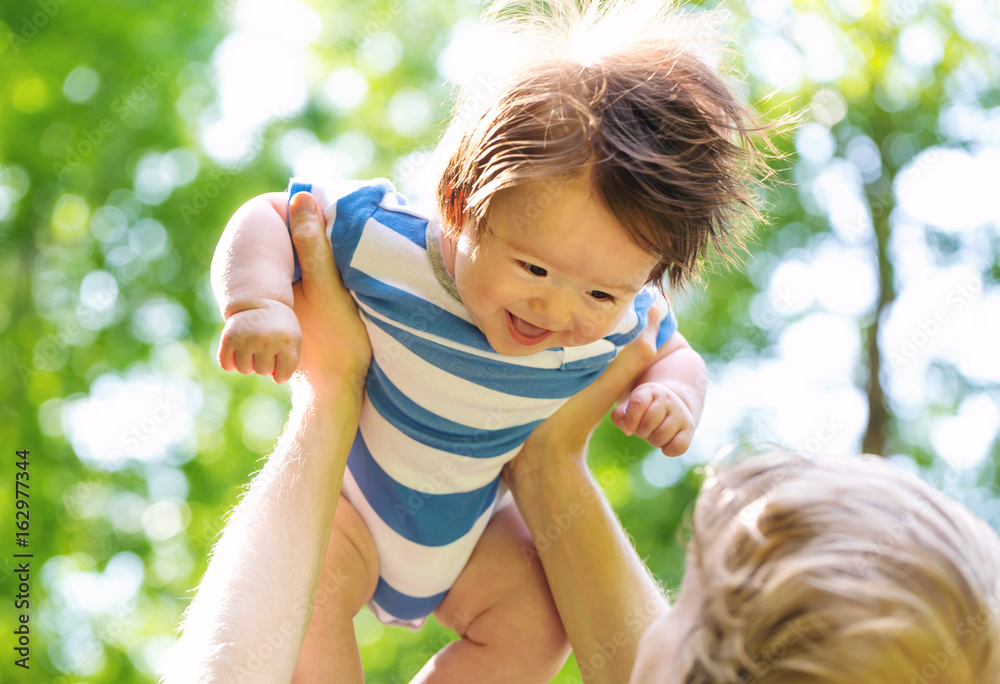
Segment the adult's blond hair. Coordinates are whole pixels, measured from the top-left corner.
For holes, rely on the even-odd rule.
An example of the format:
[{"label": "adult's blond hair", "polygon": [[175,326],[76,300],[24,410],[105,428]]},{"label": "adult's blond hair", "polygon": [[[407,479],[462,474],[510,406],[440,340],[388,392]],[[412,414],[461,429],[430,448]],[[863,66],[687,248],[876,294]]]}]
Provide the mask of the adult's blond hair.
[{"label": "adult's blond hair", "polygon": [[695,508],[686,582],[695,581],[700,599],[697,622],[679,650],[681,681],[687,684],[810,683],[837,684],[981,684],[1000,680],[1000,538],[981,520],[916,477],[870,455],[856,458],[814,457],[776,451],[721,470],[708,480]]},{"label": "adult's blond hair", "polygon": [[[435,194],[445,233],[455,235],[469,225],[476,243],[487,226],[491,200],[500,192],[534,182],[556,182],[588,174],[597,195],[636,245],[660,259],[647,281],[659,284],[665,275],[673,287],[692,279],[709,245],[723,246],[723,254],[740,244],[746,228],[761,217],[756,184],[766,171],[762,149],[755,143],[764,129],[722,69],[722,41],[715,22],[702,12],[681,13],[667,0],[496,0],[486,19],[520,40],[507,51],[532,55],[498,83],[495,93],[461,96],[447,138],[454,141]],[[460,115],[474,99],[487,106],[472,122]]]}]

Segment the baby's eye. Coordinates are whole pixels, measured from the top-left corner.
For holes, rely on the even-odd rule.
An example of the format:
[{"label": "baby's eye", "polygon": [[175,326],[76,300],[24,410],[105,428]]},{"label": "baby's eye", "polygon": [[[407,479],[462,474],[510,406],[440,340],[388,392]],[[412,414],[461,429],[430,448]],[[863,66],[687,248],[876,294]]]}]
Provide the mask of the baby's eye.
[{"label": "baby's eye", "polygon": [[542,268],[526,262],[518,261],[519,266],[535,276],[542,277],[547,275],[546,269]]},{"label": "baby's eye", "polygon": [[590,294],[592,298],[598,301],[605,302],[614,303],[616,300],[614,296],[604,292],[598,291],[591,291]]}]

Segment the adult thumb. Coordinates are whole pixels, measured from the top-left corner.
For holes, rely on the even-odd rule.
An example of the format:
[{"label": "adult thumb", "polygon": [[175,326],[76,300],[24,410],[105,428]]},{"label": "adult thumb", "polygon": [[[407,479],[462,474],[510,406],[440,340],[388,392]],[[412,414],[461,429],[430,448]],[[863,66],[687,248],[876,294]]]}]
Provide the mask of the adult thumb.
[{"label": "adult thumb", "polygon": [[314,197],[306,192],[299,192],[292,197],[289,204],[289,229],[300,267],[302,279],[302,286],[307,296],[310,290],[329,287],[333,278],[335,268],[330,245],[325,233],[325,221]]}]

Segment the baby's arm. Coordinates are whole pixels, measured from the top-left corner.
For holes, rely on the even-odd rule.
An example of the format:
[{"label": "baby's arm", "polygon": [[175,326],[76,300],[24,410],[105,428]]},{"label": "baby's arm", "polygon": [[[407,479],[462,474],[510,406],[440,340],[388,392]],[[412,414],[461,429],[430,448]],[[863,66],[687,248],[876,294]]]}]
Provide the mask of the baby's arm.
[{"label": "baby's arm", "polygon": [[679,332],[675,332],[658,352],[650,366],[639,378],[626,399],[612,413],[612,420],[626,434],[639,436],[668,456],[678,456],[687,451],[700,418],[707,386],[707,371],[704,361]]},{"label": "baby's arm", "polygon": [[297,367],[301,345],[301,331],[293,310],[292,284],[294,272],[294,256],[286,223],[288,197],[286,193],[268,193],[250,200],[239,209],[229,222],[217,247],[212,264],[212,286],[226,324],[222,334],[218,359],[223,369],[272,376],[277,383],[286,382]]}]

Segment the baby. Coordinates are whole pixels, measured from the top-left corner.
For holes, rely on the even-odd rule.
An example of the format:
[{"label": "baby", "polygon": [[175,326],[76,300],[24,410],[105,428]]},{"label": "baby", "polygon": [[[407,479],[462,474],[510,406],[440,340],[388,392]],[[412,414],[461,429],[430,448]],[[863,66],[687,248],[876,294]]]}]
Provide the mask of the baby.
[{"label": "baby", "polygon": [[[556,50],[512,73],[482,116],[463,129],[438,183],[435,212],[417,212],[386,180],[325,185],[294,178],[288,193],[265,194],[246,203],[229,222],[213,261],[213,285],[226,321],[219,352],[222,368],[287,380],[296,368],[301,333],[292,310],[292,283],[298,268],[286,227],[290,211],[322,211],[338,271],[360,308],[374,351],[359,428],[348,462],[327,563],[346,549],[357,562],[341,594],[367,602],[381,621],[418,628],[432,611],[464,636],[433,658],[416,681],[466,681],[471,668],[508,682],[548,681],[566,657],[565,640],[540,570],[522,557],[524,526],[513,507],[504,508],[500,473],[535,426],[602,373],[620,348],[638,335],[652,314],[659,320],[659,353],[612,416],[617,426],[672,456],[686,451],[701,413],[705,387],[705,364],[681,336],[662,291],[664,281],[677,287],[691,279],[710,242],[737,241],[741,220],[757,215],[748,183],[756,166],[753,117],[715,69],[677,35],[689,34],[692,24],[657,8],[622,2],[602,11],[567,0],[512,21],[518,30],[539,39],[561,36]],[[315,632],[343,642],[352,615],[329,615],[318,606],[299,662],[347,662],[345,643],[317,643]],[[571,55],[569,35],[586,43],[617,22],[629,37],[581,60]],[[511,578],[524,576],[528,566],[535,580],[513,592]],[[308,678],[321,668],[299,669],[297,679]]]}]

